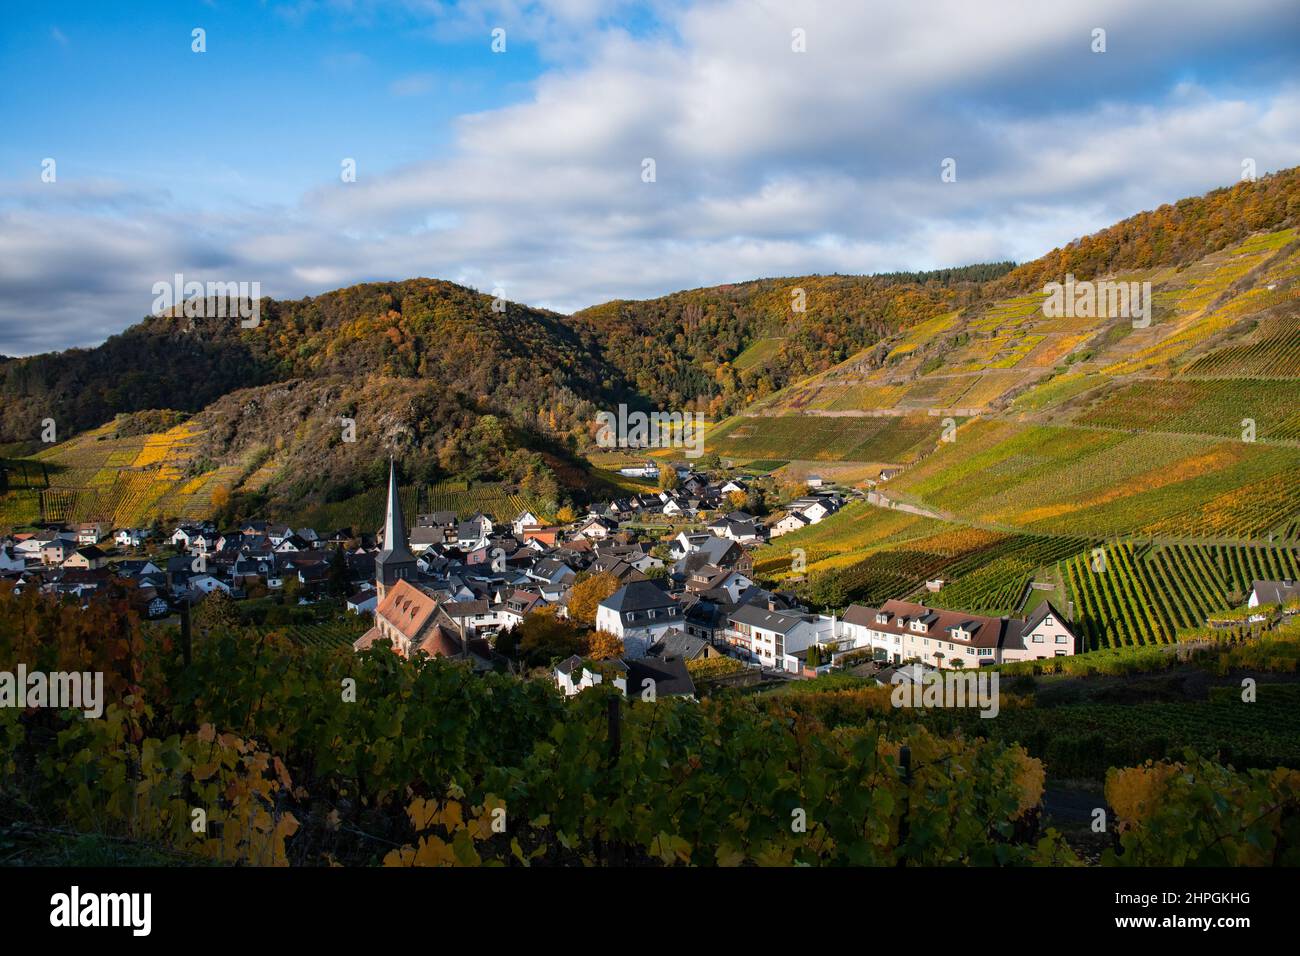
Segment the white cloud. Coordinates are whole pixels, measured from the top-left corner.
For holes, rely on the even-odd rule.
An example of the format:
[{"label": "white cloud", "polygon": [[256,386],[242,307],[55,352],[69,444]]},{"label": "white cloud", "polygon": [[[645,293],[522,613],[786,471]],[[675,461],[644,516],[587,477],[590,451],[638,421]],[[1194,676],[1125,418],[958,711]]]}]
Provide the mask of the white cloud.
[{"label": "white cloud", "polygon": [[[1293,165],[1300,154],[1300,77],[1283,72],[1266,93],[1195,80],[1197,56],[1269,28],[1282,3],[1245,0],[1234,9],[1161,0],[1136,9],[1131,4],[937,3],[864,7],[729,0],[693,6],[656,4],[657,27],[639,38],[616,27],[596,2],[498,3],[472,9],[402,0],[402,10],[468,31],[500,20],[540,43],[553,59],[524,102],[459,118],[450,150],[425,162],[362,174],[356,183],[329,181],[275,209],[245,208],[196,214],[150,192],[152,184],[0,189],[0,351],[24,351],[96,340],[145,314],[151,282],[180,270],[193,277],[261,281],[265,294],[296,297],[363,280],[434,276],[487,287],[503,281],[511,298],[566,311],[601,301],[763,276],[941,267],[1000,258],[1026,259],[1134,212],[1234,181],[1243,157],[1254,157],[1261,172]],[[434,85],[430,76],[415,73],[393,81],[392,93],[413,95]],[[1099,24],[1108,30],[1108,53],[1089,52],[1090,30]],[[356,1],[336,10],[374,18],[385,5]],[[958,160],[958,182],[940,183],[939,162],[948,155]],[[807,30],[808,53],[790,50],[790,30]],[[644,157],[656,160],[657,182],[640,180]],[[296,18],[314,15],[316,6],[299,3],[288,12]]]}]

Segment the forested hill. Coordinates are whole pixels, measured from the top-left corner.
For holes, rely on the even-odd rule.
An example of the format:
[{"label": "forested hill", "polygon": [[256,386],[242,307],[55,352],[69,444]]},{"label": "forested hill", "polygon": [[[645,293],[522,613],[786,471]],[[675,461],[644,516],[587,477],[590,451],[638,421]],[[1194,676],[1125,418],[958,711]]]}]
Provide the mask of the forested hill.
[{"label": "forested hill", "polygon": [[983,295],[981,283],[1008,273],[1011,262],[929,272],[863,276],[832,275],[766,279],[685,291],[649,300],[608,302],[576,313],[571,321],[598,343],[605,361],[658,407],[699,409],[719,418],[792,382],[822,371],[894,332],[936,314],[968,304]]},{"label": "forested hill", "polygon": [[1300,225],[1300,166],[1212,191],[1203,196],[1185,198],[1136,215],[1096,233],[1075,240],[1017,268],[988,287],[993,297],[1040,289],[1046,282],[1059,281],[1068,273],[1082,279],[1111,275],[1126,270],[1185,265],[1231,246],[1255,232],[1276,230]]},{"label": "forested hill", "polygon": [[512,303],[494,311],[491,297],[448,282],[416,278],[405,282],[365,284],[295,301],[263,299],[259,325],[243,329],[238,319],[152,316],[94,349],[77,349],[18,360],[0,367],[0,392],[6,399],[0,411],[0,441],[24,440],[39,432],[42,418],[54,417],[65,435],[105,423],[118,413],[161,407],[196,412],[235,390],[297,379],[346,378],[358,383],[370,376],[430,379],[476,403],[531,425],[540,413],[548,428],[560,429],[591,418],[589,403],[621,396],[622,383],[590,374],[587,343],[559,315]]}]

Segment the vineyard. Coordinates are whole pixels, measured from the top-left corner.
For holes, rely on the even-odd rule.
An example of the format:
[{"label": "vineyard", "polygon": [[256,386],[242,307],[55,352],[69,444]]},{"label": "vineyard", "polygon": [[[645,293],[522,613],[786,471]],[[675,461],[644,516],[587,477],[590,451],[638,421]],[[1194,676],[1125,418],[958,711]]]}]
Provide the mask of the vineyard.
[{"label": "vineyard", "polygon": [[1104,546],[1102,561],[1092,553],[1082,553],[1061,563],[1061,572],[1074,605],[1074,622],[1088,649],[1173,642],[1179,629],[1202,627],[1208,614],[1244,603],[1253,580],[1293,579],[1300,575],[1300,551],[1293,547],[1244,546],[1197,544],[1146,544],[1122,541]]},{"label": "vineyard", "polygon": [[[438,511],[453,512],[461,519],[466,519],[479,512],[489,516],[496,522],[507,523],[524,510],[530,510],[544,521],[549,517],[538,504],[519,494],[515,486],[502,483],[469,483],[462,481],[447,481],[434,484],[402,487],[399,492],[405,514],[413,521],[416,515]],[[362,532],[382,525],[387,492],[385,488],[377,487],[342,501],[310,506],[297,513],[289,523],[320,528],[351,528]]]},{"label": "vineyard", "polygon": [[787,415],[768,417],[735,417],[721,424],[708,437],[708,449],[726,457],[756,459],[798,459],[812,461],[839,461],[897,462],[908,460],[938,440],[942,427],[938,419],[927,415],[892,416],[820,416]]},{"label": "vineyard", "polygon": [[936,595],[924,595],[937,606],[988,614],[1008,614],[1014,612],[1035,571],[1087,547],[1087,539],[1000,533],[968,528],[956,528],[926,537],[914,539],[897,549],[879,551],[858,562],[820,572],[810,581],[809,596],[818,604],[838,606],[858,601],[874,605],[891,598],[905,598],[919,591],[927,579],[943,578],[949,581]]},{"label": "vineyard", "polygon": [[278,631],[300,646],[326,648],[349,646],[369,628],[370,620],[368,616],[357,615],[352,619],[346,619],[338,621],[263,627],[262,632]]},{"label": "vineyard", "polygon": [[1075,420],[1081,424],[1141,431],[1170,432],[1240,437],[1245,427],[1242,422],[1254,422],[1254,441],[1293,442],[1300,438],[1300,410],[1297,406],[1300,390],[1295,382],[1286,380],[1178,379],[1174,380],[1147,380],[1125,383],[1096,403]]},{"label": "vineyard", "polygon": [[1300,328],[1296,328],[1293,318],[1279,317],[1261,323],[1251,341],[1220,347],[1189,362],[1182,371],[1184,375],[1215,377],[1300,377]]}]

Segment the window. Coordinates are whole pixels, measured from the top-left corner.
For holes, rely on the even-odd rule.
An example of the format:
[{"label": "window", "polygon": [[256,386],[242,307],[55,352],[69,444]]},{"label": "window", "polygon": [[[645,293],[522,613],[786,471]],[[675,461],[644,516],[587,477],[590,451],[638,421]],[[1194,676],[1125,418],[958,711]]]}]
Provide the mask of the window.
[{"label": "window", "polygon": [[1064,644],[1068,642],[1067,636],[1063,635],[1056,635],[1056,644]]},{"label": "window", "polygon": [[1031,640],[1035,643],[1043,643],[1044,639],[1042,634],[1034,634]]},{"label": "window", "polygon": [[1052,626],[1053,622],[1051,615],[1047,615],[1044,619],[1044,624],[1048,626]]}]

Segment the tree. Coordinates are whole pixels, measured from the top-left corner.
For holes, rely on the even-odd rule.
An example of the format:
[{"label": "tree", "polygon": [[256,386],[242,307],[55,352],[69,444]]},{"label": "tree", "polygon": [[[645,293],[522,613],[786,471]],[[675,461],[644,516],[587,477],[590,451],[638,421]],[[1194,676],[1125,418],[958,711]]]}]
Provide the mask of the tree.
[{"label": "tree", "polygon": [[626,653],[623,641],[613,633],[603,630],[596,630],[588,637],[586,656],[594,660],[607,660],[621,657]]},{"label": "tree", "polygon": [[746,492],[739,490],[735,490],[727,494],[727,501],[731,504],[732,510],[742,510],[748,501],[748,496]]},{"label": "tree", "polygon": [[555,516],[557,523],[562,524],[569,524],[577,520],[577,516],[574,510],[571,506],[566,504],[558,509]]},{"label": "tree", "polygon": [[594,625],[598,605],[621,587],[620,581],[611,573],[599,573],[580,580],[571,587],[568,603],[569,614],[572,619],[585,625]]},{"label": "tree", "polygon": [[213,509],[217,511],[223,511],[229,506],[231,499],[231,492],[229,487],[223,484],[219,484],[213,490],[211,497],[211,504]]},{"label": "tree", "polygon": [[327,584],[327,590],[330,595],[337,598],[346,597],[351,587],[351,577],[342,547],[338,546],[332,555],[328,571]]},{"label": "tree", "polygon": [[214,630],[223,630],[238,629],[242,623],[234,600],[223,589],[216,588],[202,600],[194,611],[193,622],[197,630],[204,633]]},{"label": "tree", "polygon": [[665,463],[659,467],[658,484],[658,488],[662,491],[671,491],[677,489],[679,483],[677,473],[675,467],[668,463]]},{"label": "tree", "polygon": [[555,608],[549,607],[528,613],[518,628],[519,650],[531,663],[538,664],[580,653],[583,648],[583,642],[577,628],[572,622],[558,617]]},{"label": "tree", "polygon": [[498,653],[508,657],[514,657],[518,650],[518,639],[514,627],[509,627],[498,632],[492,648]]}]

